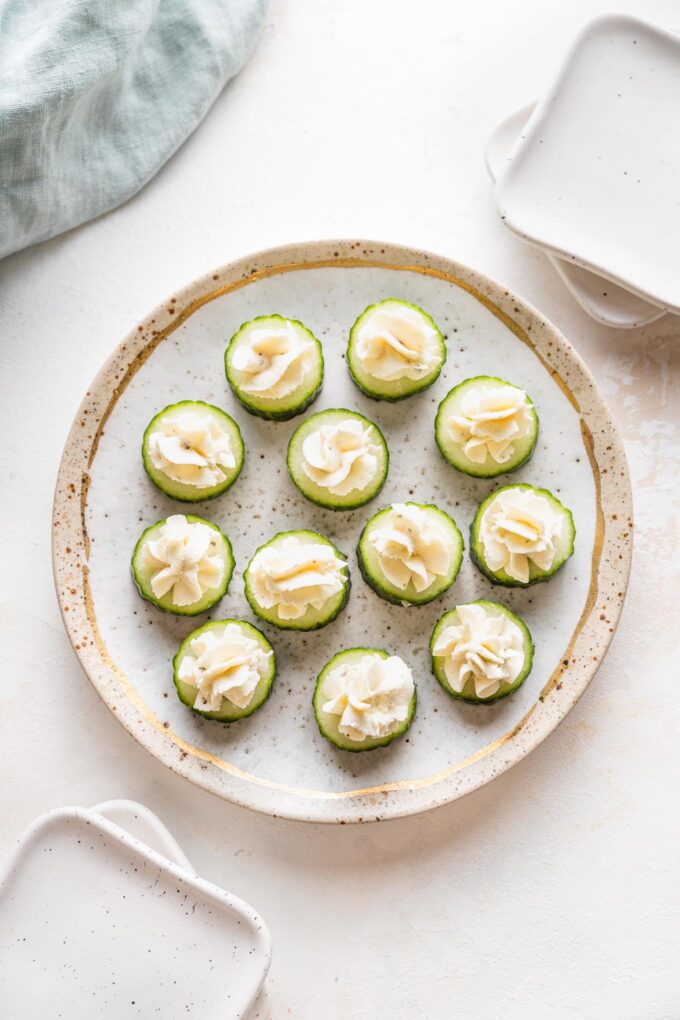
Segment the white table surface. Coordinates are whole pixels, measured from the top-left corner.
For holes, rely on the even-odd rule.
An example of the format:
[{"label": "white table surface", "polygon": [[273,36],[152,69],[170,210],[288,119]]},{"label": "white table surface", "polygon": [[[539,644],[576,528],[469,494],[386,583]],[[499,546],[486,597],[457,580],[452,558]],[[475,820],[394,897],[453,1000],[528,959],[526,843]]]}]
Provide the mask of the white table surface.
[{"label": "white table surface", "polygon": [[[6,260],[0,266],[0,380],[4,437],[0,444],[3,520],[0,599],[3,656],[0,856],[5,856],[31,818],[49,808],[125,796],[141,800],[163,818],[202,874],[253,902],[270,924],[276,950],[262,1016],[316,1020],[366,1017],[549,1020],[677,1020],[680,1014],[678,858],[680,755],[678,580],[680,320],[670,318],[626,334],[598,327],[581,312],[546,261],[503,228],[495,213],[482,160],[483,141],[499,119],[541,92],[566,41],[582,21],[611,5],[599,0],[496,0],[275,0],[260,46],[239,79],[228,87],[195,135],[148,187],[125,207],[65,236]],[[358,827],[308,826],[257,816],[196,789],[158,764],[119,726],[83,675],[62,628],[51,581],[50,501],[62,444],[82,394],[108,352],[145,312],[188,280],[239,255],[289,240],[342,236],[377,238],[423,246],[474,266],[521,292],[563,330],[592,367],[625,436],[635,489],[637,542],[627,605],[609,655],[582,701],[546,743],[514,770],[469,798],[425,816]],[[676,14],[672,0],[618,3],[669,25]]]}]

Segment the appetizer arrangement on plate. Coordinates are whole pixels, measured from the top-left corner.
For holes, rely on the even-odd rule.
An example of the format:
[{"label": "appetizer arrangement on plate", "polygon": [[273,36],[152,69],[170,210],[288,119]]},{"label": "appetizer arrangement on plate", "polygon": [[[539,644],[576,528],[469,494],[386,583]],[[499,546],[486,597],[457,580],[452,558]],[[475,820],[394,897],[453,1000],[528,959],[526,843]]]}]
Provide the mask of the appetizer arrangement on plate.
[{"label": "appetizer arrangement on plate", "polygon": [[277,315],[261,316],[243,324],[231,339],[225,353],[225,366],[227,378],[235,396],[247,411],[261,418],[283,421],[302,413],[318,396],[323,381],[324,363],[321,342],[300,322]]},{"label": "appetizer arrangement on plate", "polygon": [[[463,561],[464,541],[455,519],[439,506],[409,500],[384,506],[365,523],[358,537],[357,558],[362,578],[382,600],[404,607],[419,607],[439,598],[455,584]],[[416,709],[416,686],[411,667],[401,657],[379,648],[353,647],[338,651],[319,673],[311,705],[321,734],[338,749],[358,752],[384,747],[409,729]],[[324,535],[304,527],[278,533],[256,549],[243,571],[244,598],[258,620],[281,630],[312,631],[328,626],[349,603],[351,583],[347,557]],[[524,587],[550,579],[573,553],[575,532],[572,514],[550,491],[523,483],[496,488],[480,504],[470,527],[472,561],[495,586]],[[539,427],[537,409],[523,388],[495,376],[480,375],[457,382],[440,403],[433,424],[435,442],[446,461],[459,472],[481,479],[494,479],[524,466],[535,450]],[[481,599],[449,608],[435,626],[430,642],[433,675],[452,697],[476,704],[490,704],[517,691],[531,670],[534,646],[527,625],[505,605]],[[311,504],[336,511],[355,511],[377,497],[389,471],[389,446],[381,428],[355,409],[331,408],[307,416],[289,438],[286,462],[291,481]],[[245,620],[228,619],[208,622],[184,638],[174,659],[174,682],[180,702],[206,718],[228,724],[251,715],[268,699],[276,674],[275,652],[266,635]],[[252,415],[280,422],[302,414],[321,391],[325,359],[321,343],[300,321],[273,314],[246,321],[230,340],[225,353],[226,378],[237,398]],[[242,469],[245,450],[238,423],[222,409],[201,401],[183,400],[158,411],[145,430],[142,443],[142,463],[152,482],[167,495],[184,503],[213,499],[230,489]],[[192,617],[213,608],[227,592],[235,566],[231,542],[213,522],[177,513],[145,529],[132,555],[132,574],[141,596],[163,611]],[[430,315],[413,303],[389,298],[369,306],[350,328],[346,365],[359,390],[376,400],[397,401],[412,397],[436,382],[447,355],[444,336]]]},{"label": "appetizer arrangement on plate", "polygon": [[411,670],[404,660],[381,649],[367,648],[352,648],[337,653],[322,670],[318,677],[313,699],[314,712],[321,734],[339,749],[356,752],[383,747],[408,730],[414,715],[416,704],[416,689]]},{"label": "appetizer arrangement on plate", "polygon": [[489,781],[530,752],[569,711],[592,677],[616,628],[630,561],[630,493],[621,441],[596,385],[565,338],[517,295],[451,260],[389,244],[341,241],[292,246],[238,260],[177,292],[123,340],[89,388],[72,428],[61,465],[54,505],[54,558],[57,593],[68,635],[87,674],[116,718],[163,764],[220,796],[274,815],[334,822],[393,817],[443,804]]},{"label": "appetizer arrangement on plate", "polygon": [[347,362],[352,379],[363,393],[376,400],[398,401],[409,397],[432,385],[438,378],[446,358],[446,345],[442,334],[431,317],[419,307],[408,302],[389,299],[367,307],[352,326],[347,351]]},{"label": "appetizer arrangement on plate", "polygon": [[372,500],[381,489],[387,477],[389,462],[388,448],[383,435],[379,428],[358,412],[341,409],[330,409],[310,416],[294,432],[288,445],[287,464],[291,479],[305,497],[320,506],[337,510],[355,509]]},{"label": "appetizer arrangement on plate", "polygon": [[131,565],[133,577],[141,596],[163,611],[183,615],[193,616],[208,610],[220,600],[227,591],[234,568],[234,558],[229,540],[216,525],[194,516],[177,514],[160,521],[145,529],[134,548]]}]

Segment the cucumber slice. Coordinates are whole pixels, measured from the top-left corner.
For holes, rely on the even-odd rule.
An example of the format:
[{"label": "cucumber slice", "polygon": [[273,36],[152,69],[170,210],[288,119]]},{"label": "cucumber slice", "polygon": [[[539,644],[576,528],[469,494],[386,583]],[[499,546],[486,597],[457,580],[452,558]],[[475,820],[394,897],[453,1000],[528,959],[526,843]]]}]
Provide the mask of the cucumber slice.
[{"label": "cucumber slice", "polygon": [[[443,335],[430,315],[414,304],[397,299],[388,299],[367,307],[351,328],[347,352],[348,367],[354,381],[361,391],[373,399],[395,401],[407,398],[431,386],[438,377],[446,358],[446,345]],[[376,358],[367,358],[366,344],[371,336],[381,337],[388,334],[389,342],[385,340],[385,348],[391,353],[391,365],[383,364],[376,375]]]},{"label": "cucumber slice", "polygon": [[[389,458],[387,445],[379,427],[359,413],[340,408],[318,412],[301,423],[293,434],[288,445],[287,464],[292,481],[307,499],[320,506],[335,510],[350,510],[366,504],[378,494],[387,477]],[[316,435],[322,440],[321,448],[314,449],[315,463],[311,465],[305,454],[311,452],[305,445],[307,438]],[[343,430],[345,436],[338,436],[336,430]]]},{"label": "cucumber slice", "polygon": [[[273,314],[256,318],[244,323],[232,337],[225,352],[225,368],[227,379],[236,397],[249,412],[264,419],[283,421],[299,415],[312,403],[320,391],[323,379],[324,364],[321,344],[308,328],[298,321]],[[267,333],[283,337],[283,346],[300,345],[304,352],[301,356],[301,363],[295,371],[295,362],[286,361],[284,354],[258,356],[265,365],[270,356],[282,374],[268,389],[283,390],[273,394],[264,389],[258,392],[256,388],[268,380],[257,381],[255,373],[245,371],[240,365],[240,359],[245,357],[252,342],[260,343],[259,337]],[[253,364],[257,364],[258,353],[251,354]]]},{"label": "cucumber slice", "polygon": [[[408,702],[404,707],[406,714],[404,719],[395,719],[391,731],[381,736],[368,736],[361,740],[355,739],[340,731],[342,715],[325,711],[324,707],[336,694],[336,690],[330,691],[328,687],[329,675],[339,668],[350,666],[368,657],[376,657],[385,661],[391,657],[385,650],[370,648],[352,648],[337,653],[323,668],[318,676],[313,698],[313,706],[316,719],[321,734],[339,749],[352,752],[366,751],[385,746],[407,731],[411,724],[415,711],[417,698],[415,685],[411,679],[412,693]],[[398,660],[404,666],[403,660]]]},{"label": "cucumber slice", "polygon": [[[214,523],[192,515],[175,515],[159,521],[145,530],[140,537],[133,552],[131,564],[133,578],[141,596],[163,611],[183,616],[194,616],[211,608],[226,594],[234,568],[234,559],[230,541]],[[201,571],[204,580],[217,579],[213,586],[202,585],[203,594],[193,602],[186,604],[173,601],[174,587],[156,597],[152,586],[154,577],[163,567],[163,562],[155,558],[152,551],[153,544],[163,539],[163,529],[166,523],[181,520],[191,525],[205,525],[212,533],[204,555],[198,562],[203,564]],[[207,556],[210,562],[204,561]]]},{"label": "cucumber slice", "polygon": [[[181,502],[199,502],[214,498],[228,489],[238,477],[244,462],[244,446],[238,424],[223,410],[202,401],[185,400],[167,406],[152,418],[144,433],[142,445],[143,465],[151,481],[168,496]],[[206,422],[216,426],[218,443],[221,436],[227,436],[227,445],[217,449],[216,455],[204,446],[204,436],[187,435],[181,427],[192,420],[202,425]],[[166,458],[156,445],[161,438],[178,436],[178,450]],[[221,480],[206,484],[205,475],[222,475]],[[186,480],[171,477],[166,471],[174,468],[173,474],[186,475]],[[181,456],[187,463],[173,464],[172,455]],[[209,444],[213,437],[207,436]],[[187,480],[193,475],[195,480]]]},{"label": "cucumber slice", "polygon": [[[515,471],[529,460],[534,450],[538,434],[538,418],[531,398],[520,388],[497,377],[479,376],[467,379],[452,389],[440,403],[435,420],[435,437],[438,448],[447,462],[461,472],[474,477],[489,478]],[[470,415],[480,395],[486,403],[478,411],[496,416],[474,420]],[[472,459],[466,450],[470,453],[483,459]],[[518,438],[513,438],[513,429],[518,433]]]},{"label": "cucumber slice", "polygon": [[[282,629],[306,631],[318,629],[333,621],[345,606],[349,597],[350,581],[346,558],[328,539],[317,533],[306,529],[278,533],[268,542],[258,548],[244,571],[244,592],[252,611],[261,619]],[[265,566],[270,566],[289,593],[298,592],[300,596],[291,595],[290,602],[276,596],[285,595],[274,582]],[[295,550],[317,546],[315,563],[313,552],[306,557]],[[320,561],[318,546],[323,547]]]},{"label": "cucumber slice", "polygon": [[[519,483],[500,488],[487,497],[479,506],[471,527],[471,558],[480,571],[494,584],[509,587],[526,587],[549,579],[560,569],[573,553],[576,530],[572,514],[549,490]],[[495,520],[496,533],[501,535],[501,545],[494,541],[493,547],[487,548],[484,539],[484,520],[488,513],[488,524]],[[509,493],[525,493],[533,495],[532,500],[520,495],[519,510],[508,513],[504,508]],[[503,565],[495,566],[497,555],[508,549],[502,542],[507,535],[516,554]],[[543,501],[536,504],[535,499]]]},{"label": "cucumber slice", "polygon": [[[276,660],[273,648],[261,631],[249,623],[234,618],[209,622],[190,633],[181,643],[173,661],[173,679],[179,700],[198,715],[227,723],[252,715],[269,697],[276,674]],[[187,658],[192,665],[197,659],[200,664],[201,654],[210,651],[194,644],[197,639],[211,631],[217,639],[223,637],[228,627],[235,627],[244,639],[244,648],[238,650],[252,655],[254,642],[264,655],[257,657],[258,661],[253,668],[259,677],[247,703],[241,707],[225,695],[221,700],[219,710],[205,710],[195,707],[200,700],[200,693],[197,686],[186,679],[186,673],[195,672],[187,667]],[[214,652],[208,667],[214,672],[219,669]],[[198,668],[199,675],[206,670],[202,663]]]},{"label": "cucumber slice", "polygon": [[[530,632],[523,620],[502,604],[486,600],[478,600],[463,606],[459,606],[443,615],[435,626],[430,643],[433,673],[440,684],[452,697],[472,703],[490,704],[510,694],[519,688],[532,670],[534,647]],[[487,619],[497,621],[503,617],[513,626],[505,628],[505,635],[494,634],[493,629],[500,628],[497,623],[488,634],[479,625],[479,620],[474,618],[466,624],[461,620],[460,611],[479,606]],[[440,653],[435,653],[436,647],[449,628],[462,626],[462,631],[457,642],[459,653],[449,664],[451,677],[447,676],[447,659],[454,658],[440,645]],[[453,679],[461,680],[459,669],[464,662],[470,669],[463,681],[462,689],[458,690],[451,684]],[[478,696],[475,672],[493,692],[486,696]],[[511,650],[511,656],[505,669],[497,663],[503,650]],[[505,672],[506,676],[485,677],[482,662],[490,672]]]},{"label": "cucumber slice", "polygon": [[[383,598],[390,602],[405,606],[426,604],[439,596],[453,584],[459,572],[463,558],[464,542],[456,522],[436,505],[408,502],[404,504],[394,504],[380,511],[367,522],[360,536],[357,552],[360,569],[365,581]],[[398,534],[391,535],[395,519],[392,515],[396,509],[398,519],[404,517],[403,507],[415,509],[415,513],[406,511],[403,538]],[[402,554],[409,558],[407,551],[409,545],[412,570],[404,571]],[[442,564],[441,548],[447,549],[449,556],[448,564]],[[425,528],[432,529],[431,541],[425,542],[426,535]],[[430,574],[433,578],[425,587],[418,590]],[[441,573],[433,567],[446,566]],[[392,551],[397,555],[392,557],[385,554]]]}]

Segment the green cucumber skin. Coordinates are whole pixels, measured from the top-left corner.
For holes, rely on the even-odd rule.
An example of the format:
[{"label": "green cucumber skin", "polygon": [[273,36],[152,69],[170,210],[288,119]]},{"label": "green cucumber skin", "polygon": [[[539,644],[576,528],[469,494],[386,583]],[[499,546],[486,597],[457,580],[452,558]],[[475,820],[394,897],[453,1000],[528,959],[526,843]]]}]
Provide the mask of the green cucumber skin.
[{"label": "green cucumber skin", "polygon": [[[232,392],[241,405],[252,415],[268,421],[280,422],[289,420],[303,413],[319,396],[323,384],[325,368],[322,345],[318,339],[300,320],[287,318],[276,313],[268,315],[261,315],[242,323],[238,330],[232,335],[225,352],[225,373]],[[251,403],[245,395],[241,394],[237,384],[232,380],[228,361],[230,349],[244,328],[256,322],[273,319],[290,322],[299,327],[314,341],[319,355],[319,363],[320,377],[317,387],[293,407],[280,410],[264,410]]]},{"label": "green cucumber skin", "polygon": [[376,653],[387,659],[391,654],[382,649],[361,647],[354,647],[337,652],[322,669],[318,675],[312,699],[312,703],[315,717],[321,736],[339,750],[351,753],[358,753],[365,752],[388,746],[398,737],[403,735],[410,727],[414,717],[417,705],[417,690],[415,686],[407,718],[398,730],[384,738],[368,738],[365,743],[351,741],[347,738],[342,738],[343,742],[339,743],[324,730],[320,716],[320,708],[317,704],[321,694],[321,687],[327,673],[340,658],[351,652]]},{"label": "green cucumber skin", "polygon": [[478,599],[472,603],[501,610],[507,616],[520,628],[524,637],[525,663],[519,676],[513,684],[508,689],[489,698],[482,699],[472,695],[467,695],[453,691],[447,683],[444,673],[436,664],[433,649],[437,637],[455,611],[449,611],[440,618],[434,628],[430,639],[429,646],[433,674],[446,693],[453,698],[471,704],[490,705],[509,696],[521,687],[525,680],[531,672],[535,647],[531,633],[522,619],[502,604],[490,600]]},{"label": "green cucumber skin", "polygon": [[454,461],[445,450],[440,440],[441,420],[445,405],[451,396],[463,387],[473,382],[487,381],[515,387],[515,385],[499,377],[487,376],[476,376],[464,380],[449,391],[440,403],[436,414],[434,427],[436,444],[444,460],[457,471],[468,476],[483,479],[491,479],[506,474],[511,474],[526,464],[534,454],[539,432],[539,420],[534,403],[530,396],[526,394],[530,402],[535,426],[535,430],[532,444],[525,455],[511,466],[497,465],[496,469],[487,470],[464,467]]},{"label": "green cucumber skin", "polygon": [[[404,605],[405,600],[401,600],[380,587],[372,578],[365,567],[361,551],[360,541],[363,536],[363,530],[356,548],[357,559],[361,575],[366,584],[381,598],[391,604],[406,608],[412,605],[424,605],[434,599],[427,599],[423,602],[419,603],[410,603]],[[433,598],[439,597],[435,595]]]},{"label": "green cucumber skin", "polygon": [[[470,558],[479,571],[496,587],[508,587],[528,588],[535,584],[549,581],[565,564],[574,552],[576,530],[572,512],[558,500],[550,490],[536,487],[526,483],[517,483],[512,485],[504,486],[494,491],[479,505],[470,528]],[[487,505],[498,493],[509,489],[528,489],[546,497],[552,502],[558,505],[568,521],[571,534],[571,542],[569,550],[562,560],[548,572],[541,572],[533,577],[526,583],[515,580],[507,575],[494,574],[485,564],[477,548],[479,544],[478,534],[480,522]],[[537,569],[530,563],[530,572]]]},{"label": "green cucumber skin", "polygon": [[435,383],[441,371],[441,366],[436,375],[431,380],[411,391],[400,395],[386,396],[378,395],[365,387],[354,375],[351,368],[349,369],[353,382],[362,393],[364,395],[370,399],[377,402],[383,401],[391,403],[396,403],[410,398],[424,391]]},{"label": "green cucumber skin", "polygon": [[[245,448],[238,423],[222,409],[203,401],[195,400],[185,400],[168,405],[156,414],[151,420],[144,431],[142,443],[142,459],[144,468],[151,482],[164,494],[176,501],[189,504],[209,501],[216,498],[228,490],[237,480],[243,467],[245,458]],[[238,449],[234,451],[237,459],[237,464],[232,473],[225,482],[218,486],[202,490],[196,490],[196,495],[179,495],[171,490],[172,485],[184,483],[173,483],[169,480],[166,488],[158,476],[162,474],[152,464],[147,452],[147,438],[158,419],[170,410],[184,405],[204,407],[212,412],[218,412],[226,418],[236,431],[239,443]]]},{"label": "green cucumber skin", "polygon": [[[222,620],[209,622],[193,631],[183,639],[173,659],[173,681],[179,701],[195,714],[204,718],[228,724],[239,721],[250,716],[265,704],[270,696],[277,673],[276,653],[272,645],[259,629],[246,621],[230,618]],[[262,639],[272,654],[270,659],[271,671],[267,681],[268,685],[265,695],[253,705],[246,706],[242,711],[233,706],[233,710],[236,714],[227,717],[218,712],[204,712],[196,709],[186,701],[182,693],[178,673],[179,666],[185,649],[189,641],[205,630],[212,629],[229,624],[233,623],[245,628],[256,635],[256,640]]]},{"label": "green cucumber skin", "polygon": [[[321,629],[334,621],[346,606],[348,602],[352,583],[347,558],[336,546],[319,533],[304,529],[293,531],[278,532],[268,541],[255,550],[244,572],[244,594],[253,613],[265,623],[283,630],[296,630],[302,632],[309,632]],[[322,621],[309,625],[300,626],[299,621],[281,621],[272,619],[264,614],[251,592],[248,580],[248,571],[253,559],[264,548],[279,538],[287,535],[307,535],[321,540],[332,547],[336,553],[344,562],[346,569],[346,578],[343,597],[338,605],[330,615]]]},{"label": "green cucumber skin", "polygon": [[[387,298],[367,306],[355,321],[350,331],[347,352],[347,364],[350,375],[354,383],[363,394],[374,401],[385,401],[393,403],[410,398],[434,385],[442,371],[447,357],[447,348],[443,334],[431,316],[420,307],[410,302],[396,298]],[[442,360],[437,369],[420,381],[409,381],[413,385],[407,392],[399,394],[385,395],[373,390],[360,380],[355,373],[352,366],[352,353],[355,340],[355,333],[360,325],[362,319],[369,313],[389,301],[393,301],[412,308],[421,314],[427,319],[438,334],[442,350]]]},{"label": "green cucumber skin", "polygon": [[[287,450],[286,462],[291,481],[308,501],[320,507],[338,512],[354,510],[363,506],[375,499],[382,489],[387,479],[389,470],[389,449],[383,433],[377,424],[358,412],[342,408],[329,408],[312,415],[300,424],[290,438]],[[344,413],[352,418],[361,420],[365,425],[373,428],[377,434],[379,443],[382,447],[384,452],[384,464],[383,473],[378,485],[367,495],[359,497],[353,502],[337,505],[328,501],[324,501],[307,493],[295,479],[292,466],[292,461],[294,452],[293,445],[299,430],[309,422],[324,415],[337,412]]]},{"label": "green cucumber skin", "polygon": [[316,389],[307,398],[290,410],[277,412],[260,410],[247,403],[246,399],[239,394],[236,390],[232,388],[234,395],[248,413],[264,420],[276,422],[282,422],[287,421],[300,415],[316,400],[320,393],[322,388],[321,382]]},{"label": "green cucumber skin", "polygon": [[147,535],[158,526],[164,523],[167,518],[159,520],[143,531],[134,548],[131,560],[131,572],[136,587],[141,597],[153,605],[159,610],[171,615],[192,617],[208,611],[227,594],[235,566],[235,560],[231,543],[228,537],[213,523],[202,518],[187,514],[187,521],[206,524],[218,533],[225,544],[228,555],[228,560],[225,571],[225,576],[221,588],[216,590],[215,596],[206,604],[197,609],[189,607],[178,607],[172,608],[163,606],[151,595],[144,592],[142,584],[135,570],[135,560],[138,553],[141,549]]},{"label": "green cucumber skin", "polygon": [[380,584],[369,572],[365,564],[362,552],[362,542],[369,527],[374,521],[378,514],[374,515],[366,524],[362,530],[356,548],[356,553],[360,572],[364,580],[378,596],[389,603],[405,608],[424,606],[437,599],[452,587],[458,576],[462,565],[465,547],[462,535],[455,520],[434,504],[419,504],[409,501],[406,505],[414,505],[422,508],[433,509],[444,515],[457,532],[460,542],[459,558],[451,582],[444,587],[432,594],[408,599],[394,595],[384,588]]}]

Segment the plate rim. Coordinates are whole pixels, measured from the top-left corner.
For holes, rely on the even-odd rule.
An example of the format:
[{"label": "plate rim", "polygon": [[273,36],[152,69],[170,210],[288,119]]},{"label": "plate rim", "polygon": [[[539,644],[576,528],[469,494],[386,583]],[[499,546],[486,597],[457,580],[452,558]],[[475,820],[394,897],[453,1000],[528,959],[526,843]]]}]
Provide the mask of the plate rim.
[{"label": "plate rim", "polygon": [[[528,302],[508,288],[451,259],[411,247],[384,242],[345,239],[299,242],[262,250],[204,274],[160,304],[122,339],[89,385],[67,436],[55,488],[52,524],[52,550],[55,587],[65,629],[82,668],[109,709],[142,746],[172,770],[220,797],[269,815],[295,820],[344,824],[400,817],[439,807],[477,789],[518,763],[549,735],[584,692],[605,655],[619,620],[627,587],[632,553],[632,493],[623,443],[595,380],[569,341]],[[108,417],[128,382],[157,346],[203,304],[264,277],[294,270],[334,267],[347,268],[386,268],[434,276],[466,290],[534,352],[579,413],[584,446],[592,468],[598,499],[595,544],[588,597],[568,650],[534,704],[512,730],[454,766],[424,780],[400,780],[362,791],[307,791],[256,778],[184,740],[148,717],[154,715],[110,656],[97,628],[88,577],[89,542],[85,522],[90,468]],[[611,588],[606,597],[607,631],[593,619],[604,579]],[[580,659],[573,654],[588,636],[596,644]],[[563,362],[573,377],[568,386],[554,362]],[[620,513],[626,530],[612,524]],[[618,514],[604,514],[605,503]]]}]

